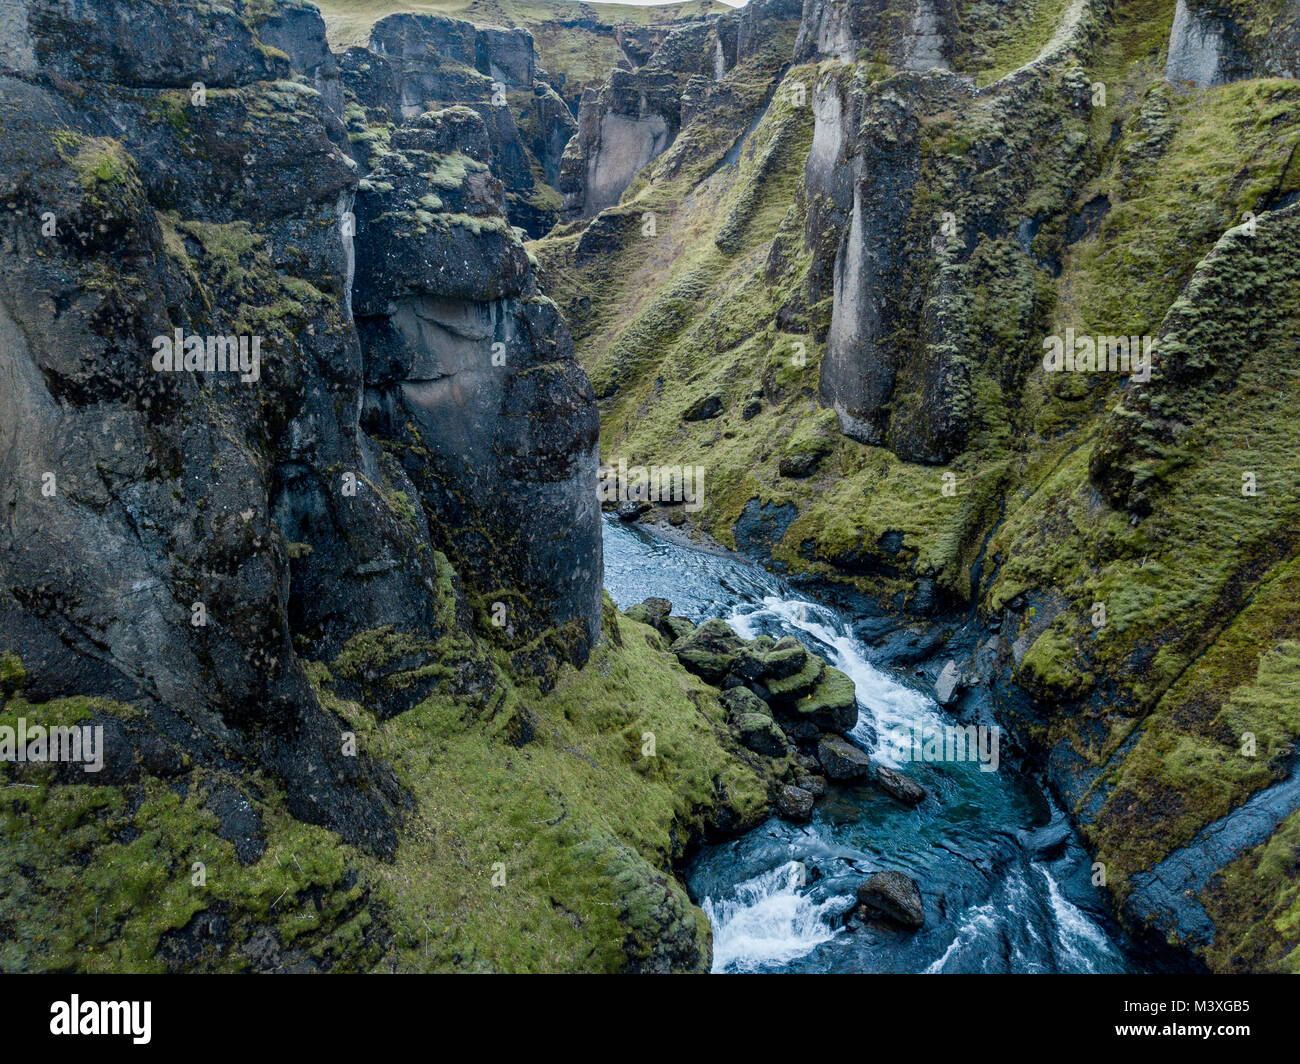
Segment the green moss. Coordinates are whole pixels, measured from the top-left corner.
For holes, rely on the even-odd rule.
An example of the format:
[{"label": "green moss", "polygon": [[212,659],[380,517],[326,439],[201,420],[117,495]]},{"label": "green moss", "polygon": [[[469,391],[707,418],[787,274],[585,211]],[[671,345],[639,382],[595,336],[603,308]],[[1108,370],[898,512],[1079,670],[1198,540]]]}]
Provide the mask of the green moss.
[{"label": "green moss", "polygon": [[11,652],[0,652],[0,692],[7,697],[19,692],[27,686],[28,676],[20,658]]},{"label": "green moss", "polygon": [[1266,842],[1247,851],[1214,878],[1201,896],[1207,912],[1215,926],[1215,939],[1207,954],[1212,969],[1224,972],[1271,972],[1300,974],[1300,878],[1297,874],[1297,855],[1300,851],[1300,812],[1287,817]]},{"label": "green moss", "polygon": [[[551,693],[507,683],[505,696],[483,727],[466,726],[466,705],[438,696],[387,722],[359,718],[363,743],[390,763],[415,796],[417,812],[392,864],[374,868],[376,888],[388,908],[395,939],[383,967],[399,970],[612,971],[651,957],[657,938],[675,928],[685,944],[678,963],[707,965],[707,927],[669,871],[690,838],[720,813],[754,823],[767,807],[767,782],[733,746],[715,693],[677,666],[651,628],[615,617],[619,638],[602,642],[583,671],[564,669]],[[643,756],[648,734],[653,736],[654,757]]]},{"label": "green moss", "polygon": [[[333,967],[358,968],[373,963],[375,954],[358,931],[370,922],[359,906],[362,893],[349,869],[349,853],[332,833],[295,821],[284,812],[283,799],[268,780],[253,778],[241,781],[266,829],[266,851],[254,864],[242,865],[206,801],[214,786],[231,784],[230,779],[194,767],[169,783],[147,775],[124,785],[56,784],[52,766],[0,765],[0,892],[9,902],[0,918],[0,971],[149,972],[165,969],[158,947],[164,935],[181,929],[199,912],[220,914],[230,930],[225,949],[191,959],[192,968],[231,971],[251,965],[253,956],[243,948],[268,928],[276,946]],[[9,704],[30,722],[48,727],[99,717],[137,718],[136,710],[103,700],[63,699],[43,704]]]}]

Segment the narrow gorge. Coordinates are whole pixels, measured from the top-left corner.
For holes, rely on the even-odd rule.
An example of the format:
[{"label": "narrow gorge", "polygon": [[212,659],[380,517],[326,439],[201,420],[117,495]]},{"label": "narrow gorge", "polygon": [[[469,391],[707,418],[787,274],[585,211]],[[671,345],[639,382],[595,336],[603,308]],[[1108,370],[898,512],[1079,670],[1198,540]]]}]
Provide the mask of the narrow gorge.
[{"label": "narrow gorge", "polygon": [[545,0],[11,0],[0,12],[0,806],[0,972],[1294,972],[1300,969],[1300,27],[1298,0],[758,0],[642,6]]}]

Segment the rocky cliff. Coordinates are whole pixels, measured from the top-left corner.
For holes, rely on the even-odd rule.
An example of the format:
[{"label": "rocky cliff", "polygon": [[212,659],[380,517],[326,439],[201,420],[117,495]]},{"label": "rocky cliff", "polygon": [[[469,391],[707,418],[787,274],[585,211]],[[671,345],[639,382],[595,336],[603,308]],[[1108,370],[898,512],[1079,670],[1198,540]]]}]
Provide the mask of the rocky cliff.
[{"label": "rocky cliff", "polygon": [[102,727],[106,762],[93,780],[69,764],[2,763],[0,967],[103,970],[704,970],[710,929],[673,872],[692,844],[758,823],[774,802],[786,816],[806,816],[820,778],[797,741],[848,773],[846,679],[793,645],[743,642],[719,623],[696,629],[655,599],[620,615],[601,594],[600,517],[590,484],[600,459],[706,468],[702,506],[634,504],[621,515],[707,534],[852,605],[884,659],[916,669],[956,713],[999,720],[1081,828],[1126,926],[1216,970],[1296,970],[1300,600],[1300,398],[1294,364],[1300,127],[1300,12],[1293,1],[1112,0],[755,0],[737,12],[692,5],[610,21],[588,4],[553,15],[477,0],[450,17],[267,0],[234,3],[23,0],[0,13],[0,421],[8,519],[0,536],[0,717],[27,725]]},{"label": "rocky cliff", "polygon": [[[1124,920],[1217,969],[1295,969],[1295,871],[1286,864],[1300,821],[1293,752],[1300,730],[1293,657],[1300,626],[1290,606],[1298,484],[1293,435],[1300,407],[1286,338],[1296,327],[1291,257],[1300,135],[1296,5],[1042,0],[1034,3],[806,0],[786,54],[729,64],[721,20],[722,65],[695,107],[704,48],[647,43],[647,59],[587,96],[572,152],[588,166],[566,168],[566,223],[535,245],[546,284],[566,314],[601,407],[604,458],[706,465],[710,494],[699,513],[661,505],[640,516],[702,531],[850,598],[888,653],[910,639],[908,657],[961,712],[996,712],[1040,766],[1085,833]],[[654,113],[673,140],[661,151],[602,151],[605,116],[643,123]],[[654,103],[661,68],[684,85],[676,117]],[[1070,364],[1048,363],[1069,342]]]},{"label": "rocky cliff", "polygon": [[[7,6],[0,86],[0,407],[6,519],[0,539],[0,722],[33,738],[1,764],[0,969],[104,970],[667,970],[708,968],[708,926],[671,871],[692,840],[756,822],[782,765],[742,748],[715,691],[683,671],[660,636],[603,602],[599,514],[594,493],[598,414],[563,318],[538,288],[534,261],[513,225],[502,152],[521,142],[500,102],[441,107],[441,94],[471,94],[494,79],[546,105],[528,35],[439,20],[392,19],[376,27],[373,51],[332,52],[313,6],[272,0],[232,4],[29,0]],[[33,728],[102,728],[102,770],[44,758]]]}]

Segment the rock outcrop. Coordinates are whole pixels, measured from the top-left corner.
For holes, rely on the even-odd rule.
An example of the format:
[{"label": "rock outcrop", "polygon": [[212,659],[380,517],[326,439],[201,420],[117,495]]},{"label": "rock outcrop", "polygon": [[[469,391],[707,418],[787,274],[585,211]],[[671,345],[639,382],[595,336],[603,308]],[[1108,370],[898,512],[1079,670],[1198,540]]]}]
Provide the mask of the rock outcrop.
[{"label": "rock outcrop", "polygon": [[[1047,238],[1051,216],[1063,214],[1086,173],[1085,125],[1091,114],[1090,86],[1077,72],[1077,55],[1096,31],[1093,22],[1081,21],[1053,53],[982,91],[936,64],[928,74],[902,73],[872,85],[857,66],[829,73],[818,82],[812,104],[817,121],[805,176],[812,205],[806,220],[806,243],[816,260],[809,274],[808,301],[833,300],[820,376],[820,397],[838,413],[841,431],[862,442],[887,446],[906,461],[950,462],[964,448],[976,416],[976,396],[988,379],[1007,397],[1019,390],[1026,366],[1018,359],[1003,361],[1004,342],[1014,350],[1030,348],[1042,332],[1042,290],[1061,253]],[[965,294],[994,281],[1015,287],[1015,303],[998,307],[1003,320],[989,321]],[[1042,106],[1048,94],[1065,106]],[[1014,413],[1010,405],[998,415],[1009,421]],[[950,115],[959,115],[955,128],[945,125]],[[916,65],[898,60],[904,72]],[[1020,161],[1033,156],[1032,169]]]},{"label": "rock outcrop", "polygon": [[698,113],[716,121],[727,105],[734,104],[733,93],[717,84],[741,62],[756,60],[766,48],[782,52],[788,45],[781,32],[792,32],[800,13],[794,0],[754,0],[741,11],[677,26],[671,30],[638,36],[630,54],[640,60],[631,70],[615,69],[602,87],[585,89],[579,109],[577,131],[564,152],[559,189],[564,196],[563,219],[586,219],[616,204],[635,176],[673,144],[679,131]]},{"label": "rock outcrop", "polygon": [[473,24],[440,16],[399,14],[382,18],[371,29],[369,49],[349,49],[341,63],[341,80],[366,114],[355,133],[373,135],[376,120],[384,113],[395,126],[428,111],[459,104],[475,110],[484,122],[491,150],[490,166],[505,188],[508,219],[534,237],[546,233],[558,216],[559,198],[552,186],[559,181],[561,155],[577,123],[551,85],[537,78],[532,35],[521,29],[476,28]]},{"label": "rock outcrop", "polygon": [[[665,857],[627,842],[670,833],[681,840],[758,822],[766,807],[770,766],[724,730],[700,740],[672,737],[699,710],[680,685],[693,681],[664,650],[623,646],[616,613],[603,602],[594,399],[556,306],[538,293],[532,260],[508,219],[489,124],[471,107],[392,113],[409,72],[370,52],[331,56],[318,13],[299,3],[223,6],[102,0],[84,4],[24,3],[25,37],[0,74],[0,434],[7,520],[0,538],[0,712],[50,724],[80,722],[104,730],[104,769],[91,780],[73,766],[3,765],[5,816],[19,834],[0,862],[0,878],[18,924],[0,967],[76,967],[107,957],[115,970],[366,969],[388,954],[390,966],[515,967],[511,955],[418,945],[404,899],[388,892],[384,863],[439,868],[442,831],[408,830],[462,800],[461,831],[477,819],[472,802],[548,803],[562,793],[526,771],[503,784],[503,753],[572,729],[554,685],[563,673],[589,710],[668,715],[650,725],[691,759],[662,751],[652,780],[620,758],[599,771],[603,788],[654,789],[659,797],[619,829],[577,808],[538,832],[583,833],[554,844],[580,861],[554,889],[584,921],[562,924],[589,966],[628,970],[708,969],[708,938]],[[517,36],[474,37],[491,76],[529,78],[533,67]],[[611,887],[620,907],[586,912],[587,876]],[[735,772],[726,795],[683,775]],[[276,917],[299,907],[311,912],[282,935]],[[578,671],[598,641],[602,667]],[[531,807],[520,823],[554,816]],[[637,690],[621,684],[636,661]]]},{"label": "rock outcrop", "polygon": [[1165,75],[1170,82],[1192,84],[1201,89],[1253,77],[1294,77],[1300,74],[1300,6],[1290,1],[1275,5],[1280,10],[1267,14],[1256,5],[1233,0],[1178,0],[1169,39]]}]

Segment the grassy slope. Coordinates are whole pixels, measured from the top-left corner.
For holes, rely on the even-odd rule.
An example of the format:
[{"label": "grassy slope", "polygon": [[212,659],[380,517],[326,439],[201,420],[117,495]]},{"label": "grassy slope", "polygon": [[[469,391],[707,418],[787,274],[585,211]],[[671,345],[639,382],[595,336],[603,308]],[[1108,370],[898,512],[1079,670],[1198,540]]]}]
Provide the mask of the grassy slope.
[{"label": "grassy slope", "polygon": [[[663,210],[657,241],[630,238],[611,260],[575,261],[576,235],[559,233],[538,247],[554,291],[574,321],[579,350],[603,400],[604,458],[707,466],[708,497],[698,523],[725,543],[746,501],[794,502],[800,512],[774,557],[794,567],[854,581],[865,590],[902,594],[927,572],[954,595],[970,595],[970,567],[991,532],[981,605],[990,612],[1025,591],[1057,591],[1066,608],[1025,657],[1019,677],[1049,702],[1079,702],[1038,736],[1048,745],[1065,739],[1100,766],[1141,721],[1140,741],[1104,780],[1116,789],[1089,831],[1118,897],[1130,874],[1151,865],[1276,777],[1276,760],[1300,734],[1300,697],[1292,682],[1297,520],[1300,502],[1300,385],[1289,349],[1298,316],[1286,254],[1278,245],[1227,269],[1206,300],[1198,343],[1207,354],[1236,343],[1234,317],[1274,320],[1230,379],[1194,399],[1191,429],[1163,454],[1155,512],[1136,526],[1100,498],[1088,475],[1097,437],[1120,397],[1111,381],[1046,380],[1033,349],[1016,432],[989,417],[951,466],[915,466],[840,437],[815,399],[820,348],[810,337],[778,331],[774,311],[802,287],[801,139],[760,179],[756,160],[791,118],[776,105],[746,144],[736,180],[638,182],[617,211]],[[1062,271],[1051,280],[1054,331],[1155,333],[1202,260],[1245,212],[1298,186],[1294,154],[1300,139],[1300,85],[1266,79],[1197,92],[1170,89],[1161,79],[1173,0],[1123,4],[1087,75],[1108,90],[1090,125],[1095,174],[1075,205],[1104,194],[1112,206],[1097,233],[1063,249]],[[1276,858],[1274,840],[1210,889],[1225,939],[1251,940],[1259,964],[1294,964],[1297,929],[1294,870]],[[832,563],[853,564],[890,530],[905,532],[898,575],[848,576]],[[972,65],[985,83],[1035,51],[1009,33],[975,56]],[[1249,894],[1291,938],[1265,949],[1248,918],[1229,924],[1230,900]],[[778,474],[780,458],[811,447],[823,457],[810,479],[792,480]],[[748,197],[758,206],[738,241],[717,242],[732,209]],[[725,411],[715,420],[684,423],[681,412],[707,394],[719,394]],[[1239,492],[1246,468],[1266,487],[1253,499]],[[1089,622],[1094,601],[1106,602],[1109,622],[1098,632]],[[1032,35],[1046,41],[1051,29],[1034,9]],[[1241,735],[1256,735],[1257,756],[1241,756]],[[784,267],[764,275],[773,239]],[[761,411],[745,421],[741,411],[761,393]],[[946,473],[956,476],[957,497],[942,494]],[[792,358],[796,341],[807,346],[802,367]],[[609,294],[589,307],[581,299],[591,291]],[[815,77],[806,69],[791,71],[786,81]]]},{"label": "grassy slope", "polygon": [[[680,667],[655,632],[608,609],[605,638],[584,670],[563,669],[552,692],[513,683],[497,665],[498,688],[490,702],[437,695],[387,722],[332,694],[329,669],[319,663],[310,670],[325,703],[347,721],[360,747],[386,759],[414,799],[394,862],[383,863],[344,846],[329,832],[289,818],[275,784],[259,776],[226,777],[189,765],[170,782],[147,774],[124,786],[54,785],[42,766],[0,766],[0,893],[11,902],[1,920],[0,970],[159,971],[158,938],[204,910],[226,914],[237,948],[197,966],[231,971],[250,964],[243,951],[265,925],[291,955],[344,970],[609,971],[650,959],[666,940],[707,967],[709,928],[670,872],[689,841],[717,824],[754,823],[766,809],[770,762],[736,748],[715,693]],[[241,866],[205,803],[214,786],[238,782],[266,824],[267,850],[257,862]],[[83,698],[33,705],[16,698],[7,707],[34,724],[74,723],[96,714],[131,719],[133,708]],[[191,867],[206,864],[207,885],[193,886]],[[642,754],[647,732],[655,737],[654,757]]]}]

